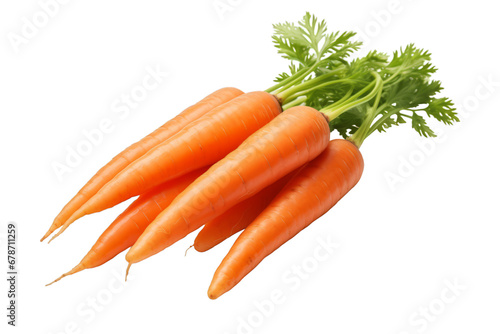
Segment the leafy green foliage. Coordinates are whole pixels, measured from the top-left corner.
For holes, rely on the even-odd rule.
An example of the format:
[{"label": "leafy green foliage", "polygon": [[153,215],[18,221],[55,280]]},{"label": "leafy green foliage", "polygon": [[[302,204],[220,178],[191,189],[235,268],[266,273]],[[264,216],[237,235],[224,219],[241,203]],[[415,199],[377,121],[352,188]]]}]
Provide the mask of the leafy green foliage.
[{"label": "leafy green foliage", "polygon": [[421,136],[428,137],[433,137],[437,136],[435,134],[430,128],[427,124],[424,118],[416,113],[417,112],[413,112],[412,115],[412,128],[414,128]]},{"label": "leafy green foliage", "polygon": [[338,101],[344,97],[350,89],[350,85],[346,84],[335,84],[337,85],[321,88],[316,88],[312,93],[307,94],[307,98],[305,104],[318,110],[322,109],[323,106],[331,104]]},{"label": "leafy green foliage", "polygon": [[390,62],[380,54],[368,55],[363,58],[355,60],[350,63],[351,70],[347,73],[368,73],[376,70],[384,80],[380,100],[376,106],[373,101],[347,111],[331,123],[331,127],[336,130],[345,138],[356,133],[363,121],[370,122],[371,126],[366,136],[375,131],[384,132],[391,127],[406,123],[411,119],[411,125],[421,136],[434,137],[436,133],[428,126],[424,114],[448,125],[459,120],[456,113],[451,100],[447,98],[439,98],[435,96],[443,90],[440,81],[430,80],[430,76],[436,72],[436,68],[430,63],[430,53],[411,44],[404,49],[394,52]]},{"label": "leafy green foliage", "polygon": [[393,52],[391,56],[375,51],[370,51],[363,57],[352,60],[347,59],[353,52],[359,49],[361,43],[351,41],[356,34],[352,32],[328,33],[326,21],[321,21],[307,12],[302,20],[296,24],[287,22],[274,25],[273,42],[282,56],[291,62],[288,72],[280,74],[275,80],[279,83],[270,90],[292,105],[296,101],[321,110],[331,117],[330,129],[338,131],[344,138],[350,137],[360,145],[366,137],[375,131],[384,132],[392,127],[407,123],[421,135],[427,137],[435,136],[434,131],[428,126],[426,118],[432,118],[445,124],[450,124],[459,121],[451,99],[436,96],[442,91],[441,82],[430,79],[437,69],[432,65],[430,51],[417,48],[412,44]]},{"label": "leafy green foliage", "polygon": [[404,49],[400,48],[399,52],[395,51],[391,60],[387,67],[383,69],[382,73],[384,78],[388,77],[391,75],[397,74],[402,78],[427,78],[436,71],[436,68],[430,63],[431,55],[428,51],[421,49],[417,49],[414,44],[410,44]]},{"label": "leafy green foliage", "polygon": [[291,74],[283,73],[278,76],[275,81],[280,82],[306,67],[334,67],[331,65],[340,63],[353,52],[359,49],[361,42],[352,42],[351,39],[355,36],[355,32],[332,33],[328,33],[325,20],[320,21],[313,15],[306,13],[302,20],[297,25],[287,22],[273,25],[274,31],[273,42],[278,51],[284,58],[292,61],[292,65],[289,70]]},{"label": "leafy green foliage", "polygon": [[376,50],[371,51],[365,56],[361,58],[357,58],[351,61],[349,66],[349,70],[346,75],[359,77],[360,76],[367,78],[371,81],[374,77],[369,73],[372,71],[379,71],[387,67],[388,61],[388,55],[384,53],[377,52]]},{"label": "leafy green foliage", "polygon": [[368,104],[362,104],[362,105],[352,108],[343,113],[339,116],[330,122],[330,131],[336,130],[344,138],[348,138],[358,130],[362,123],[365,119],[367,112]]},{"label": "leafy green foliage", "polygon": [[[297,73],[298,71],[297,67],[293,64],[292,64],[290,65],[289,66],[290,74],[285,72],[282,73],[277,76],[274,81],[277,82],[282,82]],[[301,68],[302,70],[302,65]]]},{"label": "leafy green foliage", "polygon": [[448,98],[443,97],[441,98],[432,98],[427,107],[424,109],[428,116],[432,117],[445,124],[450,125],[454,122],[458,122],[459,120],[453,106],[453,102]]},{"label": "leafy green foliage", "polygon": [[[309,94],[306,105],[316,108],[318,110],[331,105],[346,97],[350,94],[354,93],[362,89],[372,82],[374,78],[371,72],[379,70],[387,64],[388,55],[374,51],[370,51],[364,58],[358,58],[343,66],[339,65],[334,65],[319,69],[316,74],[317,77],[323,76],[329,74],[329,79],[334,84],[323,87],[315,88],[314,94]],[[359,113],[359,111],[353,109],[345,112],[344,120],[344,127],[348,129],[348,125],[352,120],[350,113]],[[359,116],[353,118],[359,120]],[[340,128],[340,124],[337,120],[337,124]],[[330,75],[335,72],[335,76]]]}]

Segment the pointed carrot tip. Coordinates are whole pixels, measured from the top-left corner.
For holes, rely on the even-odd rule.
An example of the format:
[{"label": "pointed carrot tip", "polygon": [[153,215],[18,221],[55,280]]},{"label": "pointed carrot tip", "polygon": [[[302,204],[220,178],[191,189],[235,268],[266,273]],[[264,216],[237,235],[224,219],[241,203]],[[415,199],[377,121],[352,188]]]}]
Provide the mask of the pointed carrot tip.
[{"label": "pointed carrot tip", "polygon": [[74,274],[83,270],[84,268],[81,263],[79,264],[71,270],[64,274],[59,277],[50,283],[49,283],[44,286],[49,286],[57,282],[63,278],[67,276],[73,275]]},{"label": "pointed carrot tip", "polygon": [[40,240],[40,242],[42,242],[48,237],[52,234],[53,230],[51,229],[50,228]]},{"label": "pointed carrot tip", "polygon": [[48,242],[49,245],[55,238],[56,238],[64,232],[65,230],[69,225],[64,224],[58,232],[53,236],[52,237]]},{"label": "pointed carrot tip", "polygon": [[[59,231],[47,242],[49,243],[59,236],[60,235],[74,222],[85,215],[85,211],[82,211],[81,208],[75,212],[65,223],[61,225]],[[51,231],[49,229],[50,233],[48,235],[44,236],[44,238],[46,237],[56,230],[58,228],[56,228]]]},{"label": "pointed carrot tip", "polygon": [[125,275],[125,281],[127,281],[127,278],[129,274],[129,271],[131,267],[132,263],[130,262],[127,267]]},{"label": "pointed carrot tip", "polygon": [[47,287],[59,281],[60,280],[65,276],[63,275],[62,275],[53,281],[45,285]]}]

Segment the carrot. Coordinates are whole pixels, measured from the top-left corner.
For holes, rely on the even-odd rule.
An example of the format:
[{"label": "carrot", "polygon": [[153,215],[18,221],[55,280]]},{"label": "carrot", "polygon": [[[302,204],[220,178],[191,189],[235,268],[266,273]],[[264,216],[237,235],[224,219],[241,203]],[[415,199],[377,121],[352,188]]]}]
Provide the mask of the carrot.
[{"label": "carrot", "polygon": [[189,186],[152,222],[127,253],[126,258],[129,264],[135,263],[159,252],[242,201],[252,196],[292,171],[319,155],[327,145],[329,140],[329,126],[323,114],[310,107],[294,107],[284,112],[252,135],[235,150],[214,165],[205,173]]},{"label": "carrot", "polygon": [[288,174],[282,178],[248,199],[236,205],[224,213],[213,220],[205,224],[203,228],[198,234],[193,245],[196,250],[200,252],[207,251],[233,235],[247,227],[271,201],[283,187],[300,169],[300,168]]},{"label": "carrot", "polygon": [[[349,42],[354,33],[327,33],[326,23],[307,13],[299,24],[287,23],[274,25],[273,42],[282,56],[291,61],[288,71],[279,75],[274,86],[263,92],[256,92],[242,95],[209,112],[129,165],[116,175],[65,221],[57,236],[79,217],[106,209],[131,197],[145,192],[161,183],[178,177],[203,166],[215,164],[183,190],[154,220],[142,233],[126,255],[129,266],[161,251],[207,222],[219,231],[223,237],[247,224],[244,220],[256,215],[256,208],[244,211],[252,196],[266,197],[262,191],[293,171],[301,168],[239,237],[217,270],[208,293],[210,298],[216,298],[232,288],[267,256],[327,211],[359,181],[363,168],[363,160],[358,149],[367,137],[374,132],[384,132],[393,126],[408,123],[422,136],[431,137],[436,135],[428,126],[425,115],[448,125],[458,120],[452,101],[435,95],[442,90],[440,82],[430,78],[436,69],[430,62],[430,52],[410,45],[393,53],[392,57],[374,50],[363,57],[350,61],[346,59],[360,44]],[[206,248],[220,241],[217,233],[212,234],[209,227],[204,232],[213,239],[201,246]],[[339,140],[329,142],[329,130],[335,130],[349,141]],[[239,219],[234,223],[220,221],[224,218]],[[119,241],[127,240],[127,236],[120,236]],[[273,119],[282,110],[287,110]]]},{"label": "carrot", "polygon": [[47,232],[41,240],[41,242],[67,221],[73,213],[83,205],[88,199],[94,195],[108,182],[122,170],[132,162],[142,156],[153,147],[173,136],[188,124],[202,116],[214,108],[225,103],[244,93],[235,88],[222,88],[209,95],[194,105],[188,108],[153,132],[141,140],[125,149],[97,172],[68,203],[57,216]]},{"label": "carrot", "polygon": [[133,245],[138,238],[154,218],[171,203],[173,199],[187,187],[193,181],[207,170],[207,168],[202,168],[161,185],[142,195],[136,200],[121,214],[112,223],[102,234],[77,266],[47,285],[52,284],[67,276],[74,274],[83,270],[97,267],[107,262],[123,251]]},{"label": "carrot", "polygon": [[231,289],[266,257],[334,206],[347,192],[354,187],[361,177],[364,165],[361,153],[355,145],[347,140],[339,139],[330,142],[325,151],[314,160],[307,164],[283,189],[268,206],[244,231],[238,238],[216,271],[208,291],[209,298],[215,299]]},{"label": "carrot", "polygon": [[[276,79],[276,84],[265,91],[275,96],[283,107],[276,108],[276,101],[270,101],[270,96],[260,92],[252,93],[224,110],[219,108],[219,114],[210,112],[203,121],[185,131],[183,137],[172,138],[148,151],[147,161],[144,154],[141,159],[135,158],[126,160],[126,167],[120,167],[120,173],[114,173],[100,183],[90,192],[85,190],[83,198],[70,205],[63,215],[58,218],[44,238],[59,227],[63,227],[58,235],[77,219],[85,215],[103,210],[148,190],[157,185],[200,167],[212,164],[224,156],[239,145],[243,139],[262,125],[262,108],[270,108],[272,114],[276,117],[276,109],[284,110],[312,99],[329,100],[334,96],[326,96],[324,92],[335,79],[347,69],[345,59],[362,44],[351,40],[356,33],[346,32],[326,33],[326,23],[307,13],[299,27],[288,23],[275,25],[273,41],[279,52],[284,58],[299,62],[290,66],[291,73],[281,73]],[[324,72],[326,79],[307,83]],[[142,164],[134,164],[142,159]]]},{"label": "carrot", "polygon": [[[331,121],[330,128],[335,129],[347,140],[335,140],[330,143],[324,153],[304,167],[283,189],[268,206],[245,230],[239,237],[216,271],[208,292],[210,298],[215,299],[231,289],[266,257],[327,211],[341,199],[360,179],[363,168],[363,159],[358,149],[369,135],[377,131],[384,132],[391,127],[408,123],[422,136],[436,136],[425,120],[424,115],[449,125],[458,120],[452,101],[447,98],[434,96],[442,90],[440,82],[429,78],[437,70],[430,62],[430,52],[409,45],[393,53],[391,61],[386,55],[370,52],[367,56],[350,62],[346,77],[340,78],[337,82],[350,82],[346,90],[340,89],[330,92],[331,96],[327,98],[310,99],[308,103],[313,103],[321,108]],[[304,85],[315,85],[321,76],[309,81]],[[301,89],[299,84],[294,89]]]},{"label": "carrot", "polygon": [[281,106],[273,95],[265,92],[252,92],[239,96],[224,104],[217,107],[186,126],[180,131],[166,141],[158,145],[124,169],[103,187],[83,205],[65,222],[60,230],[52,239],[58,236],[74,221],[86,215],[107,209],[130,198],[143,193],[162,183],[202,167],[210,165],[222,158],[241,144],[247,137],[277,116],[281,111]]}]

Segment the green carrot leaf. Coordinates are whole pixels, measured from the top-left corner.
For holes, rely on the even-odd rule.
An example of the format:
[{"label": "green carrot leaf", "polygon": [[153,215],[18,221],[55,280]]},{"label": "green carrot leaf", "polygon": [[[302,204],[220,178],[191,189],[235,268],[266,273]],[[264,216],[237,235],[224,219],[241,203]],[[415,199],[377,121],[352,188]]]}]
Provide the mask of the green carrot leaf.
[{"label": "green carrot leaf", "polygon": [[414,128],[421,136],[428,137],[433,137],[437,136],[435,134],[430,128],[427,124],[424,118],[416,113],[417,112],[413,112],[412,119],[412,128]]},{"label": "green carrot leaf", "polygon": [[380,112],[380,119],[379,117],[380,122],[378,127],[375,129],[381,132],[386,132],[390,127],[395,126],[406,123],[404,117],[408,117],[409,119],[409,116],[393,109],[394,108],[387,107],[384,111]]},{"label": "green carrot leaf", "polygon": [[339,116],[330,122],[330,131],[336,130],[341,136],[345,139],[349,137],[355,133],[364,120],[366,116],[368,105],[364,104],[357,107],[350,109]]},{"label": "green carrot leaf", "polygon": [[458,122],[459,120],[455,111],[456,109],[453,103],[450,99],[442,97],[444,98],[434,98],[429,102],[428,106],[424,109],[428,116],[432,117],[445,124],[450,125],[454,122]]},{"label": "green carrot leaf", "polygon": [[302,20],[296,24],[287,22],[274,25],[273,41],[280,54],[291,62],[288,72],[280,74],[276,79],[277,84],[266,91],[275,95],[289,107],[304,104],[318,109],[330,119],[330,129],[338,131],[344,138],[348,137],[359,146],[367,136],[376,131],[385,132],[392,127],[407,123],[421,136],[432,137],[435,133],[426,122],[429,117],[445,124],[452,124],[459,120],[451,99],[437,96],[443,89],[440,81],[430,79],[437,69],[431,62],[431,52],[418,48],[412,43],[393,52],[391,56],[377,51],[370,51],[363,57],[352,60],[348,59],[354,51],[358,50],[361,43],[351,41],[355,36],[355,32],[333,33],[328,32],[326,23],[307,12]]},{"label": "green carrot leaf", "polygon": [[[295,62],[299,64],[298,69],[305,67],[328,67],[332,68],[341,63],[346,63],[345,58],[360,48],[361,42],[351,41],[355,34],[354,32],[342,32],[328,33],[325,20],[319,21],[316,16],[306,13],[302,20],[297,24],[287,22],[273,25],[274,31],[272,38],[274,44],[278,51],[284,58],[292,61],[293,67]],[[285,79],[282,73],[275,81],[280,82]],[[288,77],[294,74],[292,72]]]},{"label": "green carrot leaf", "polygon": [[[414,46],[414,44],[410,44],[405,49],[401,48],[399,51],[395,51],[391,60],[387,67],[383,69],[382,74],[385,79],[391,77],[394,79],[411,78],[429,78],[432,73],[436,72],[437,69],[430,63],[431,57],[431,53],[423,49],[419,49]],[[388,83],[391,83],[390,79]]]},{"label": "green carrot leaf", "polygon": [[431,80],[431,76],[437,69],[430,63],[431,57],[428,51],[416,48],[412,43],[405,48],[394,52],[390,61],[385,60],[383,56],[376,53],[354,61],[349,64],[350,69],[346,73],[355,82],[354,93],[366,86],[374,79],[370,73],[377,72],[383,80],[383,84],[379,89],[379,100],[373,99],[365,103],[363,108],[357,105],[355,109],[345,111],[331,123],[332,128],[338,131],[343,137],[352,136],[355,142],[360,145],[366,137],[375,131],[384,132],[391,127],[403,124],[410,120],[412,128],[416,130],[419,135],[426,137],[434,137],[435,133],[429,126],[424,116],[430,117],[449,125],[459,120],[451,100],[444,97],[436,97],[442,90],[441,81]]}]

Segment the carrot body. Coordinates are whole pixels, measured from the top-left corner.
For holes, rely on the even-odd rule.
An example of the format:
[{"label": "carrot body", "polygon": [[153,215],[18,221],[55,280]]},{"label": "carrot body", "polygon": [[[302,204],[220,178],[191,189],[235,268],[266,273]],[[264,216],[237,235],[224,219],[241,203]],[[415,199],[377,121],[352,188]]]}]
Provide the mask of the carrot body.
[{"label": "carrot body", "polygon": [[236,205],[210,222],[206,223],[202,230],[198,234],[193,245],[196,250],[200,252],[207,251],[238,232],[244,229],[259,215],[297,171],[293,171],[248,199]]},{"label": "carrot body", "polygon": [[63,232],[73,221],[86,215],[107,209],[132,197],[143,193],[162,183],[202,167],[210,165],[221,159],[230,152],[236,148],[249,136],[277,116],[281,111],[281,107],[274,96],[265,92],[252,92],[239,96],[209,112],[186,126],[175,135],[152,149],[124,169],[104,186],[68,219],[56,236]]},{"label": "carrot body", "polygon": [[269,205],[243,232],[238,238],[216,271],[208,291],[209,298],[215,299],[231,289],[266,257],[299,232],[325,213],[332,207],[358,182],[362,174],[364,164],[361,154],[356,146],[349,141],[337,139],[330,142],[326,150],[317,158],[306,165],[282,190]]},{"label": "carrot body", "polygon": [[329,126],[322,114],[313,108],[305,107],[293,107],[284,112],[243,142],[240,146],[214,165],[181,193],[148,227],[127,253],[126,258],[129,263],[135,263],[159,252],[242,201],[254,195],[292,171],[318,156],[329,143]]},{"label": "carrot body", "polygon": [[83,270],[97,267],[107,262],[123,251],[132,246],[149,224],[154,220],[156,216],[170,204],[176,196],[180,193],[192,182],[198,177],[205,172],[207,168],[202,168],[171,181],[165,183],[142,195],[136,200],[121,214],[117,217],[109,227],[105,230],[79,264],[70,271],[60,277],[50,284],[54,283],[66,276],[79,272]]},{"label": "carrot body", "polygon": [[188,108],[156,130],[141,140],[127,148],[115,157],[107,164],[99,170],[67,204],[58,215],[41,241],[42,241],[54,231],[65,223],[75,211],[81,207],[87,200],[98,192],[102,187],[122,170],[132,162],[142,156],[152,148],[171,137],[178,132],[188,124],[202,116],[214,108],[225,103],[244,93],[235,88],[222,88],[209,95],[194,105]]}]

